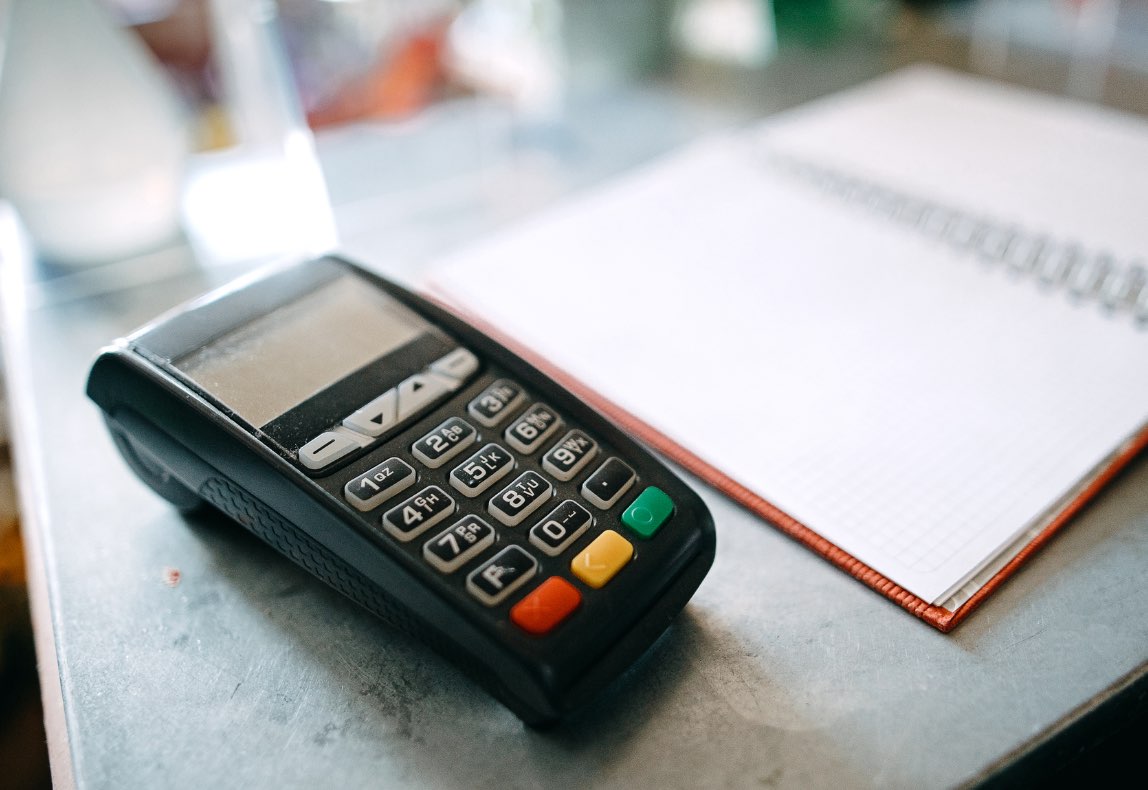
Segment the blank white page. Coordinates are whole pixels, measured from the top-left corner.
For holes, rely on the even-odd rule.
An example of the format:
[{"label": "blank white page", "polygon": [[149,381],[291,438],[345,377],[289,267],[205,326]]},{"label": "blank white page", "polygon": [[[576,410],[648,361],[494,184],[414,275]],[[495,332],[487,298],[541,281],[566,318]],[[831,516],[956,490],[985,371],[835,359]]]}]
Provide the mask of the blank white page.
[{"label": "blank white page", "polygon": [[485,319],[918,597],[936,603],[976,573],[1148,420],[1148,334],[1125,315],[1112,315],[957,252],[909,229],[845,205],[763,164],[757,133],[712,138],[465,251],[433,270],[433,288]]}]

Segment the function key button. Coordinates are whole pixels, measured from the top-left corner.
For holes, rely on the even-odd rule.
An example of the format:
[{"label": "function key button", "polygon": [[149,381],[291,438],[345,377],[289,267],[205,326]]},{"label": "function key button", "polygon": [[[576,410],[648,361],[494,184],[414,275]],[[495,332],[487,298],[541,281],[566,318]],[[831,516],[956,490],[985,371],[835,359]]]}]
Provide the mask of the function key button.
[{"label": "function key button", "polygon": [[467,578],[467,590],[482,603],[488,606],[495,606],[534,576],[538,568],[538,562],[528,552],[517,546],[512,545],[505,548],[470,574]]},{"label": "function key button", "polygon": [[495,529],[475,515],[469,515],[433,538],[424,545],[423,554],[426,561],[442,573],[450,574],[495,543]]},{"label": "function key button", "polygon": [[571,480],[598,454],[598,444],[580,430],[571,430],[552,448],[542,457],[542,467],[557,479],[564,482]]},{"label": "function key button", "polygon": [[327,466],[344,457],[363,445],[354,437],[338,431],[327,431],[314,438],[301,447],[298,452],[298,457],[301,464],[308,469],[317,470]]},{"label": "function key button", "polygon": [[344,496],[350,504],[360,511],[368,511],[414,484],[416,477],[415,469],[400,459],[392,457],[348,482],[344,489]]},{"label": "function key button", "polygon": [[612,507],[631,486],[635,479],[635,473],[628,465],[615,457],[611,457],[596,470],[582,485],[581,493],[587,500],[600,509],[604,510]]},{"label": "function key button", "polygon": [[606,530],[573,559],[570,567],[574,575],[590,587],[597,589],[602,587],[612,579],[632,558],[634,552],[632,544],[613,530]]},{"label": "function key button", "polygon": [[402,542],[409,541],[449,516],[455,511],[455,501],[440,488],[432,485],[399,504],[384,514],[382,524],[387,532]]},{"label": "function key button", "polygon": [[571,500],[565,500],[546,516],[544,520],[533,527],[529,534],[529,541],[548,556],[556,556],[562,553],[590,527],[593,522],[592,514],[579,504]]},{"label": "function key button", "polygon": [[485,427],[494,427],[513,411],[525,397],[521,387],[507,379],[501,379],[494,382],[475,398],[468,406],[468,412]]},{"label": "function key button", "polygon": [[467,349],[460,347],[438,359],[429,366],[429,370],[455,380],[456,384],[451,389],[456,389],[462,385],[464,381],[479,369],[479,359]]},{"label": "function key button", "polygon": [[554,576],[545,581],[510,609],[510,619],[520,628],[528,633],[538,636],[546,634],[570,616],[580,605],[582,597],[576,587],[562,577]]},{"label": "function key button", "polygon": [[535,404],[512,424],[507,429],[505,433],[505,439],[511,447],[525,454],[530,454],[536,450],[559,429],[562,421],[548,406],[541,404]]},{"label": "function key button", "polygon": [[475,441],[477,434],[475,428],[460,418],[452,417],[414,443],[411,450],[414,457],[429,468],[438,468],[456,456]]},{"label": "function key button", "polygon": [[398,423],[397,414],[398,395],[396,390],[391,389],[371,401],[343,420],[343,425],[348,428],[372,437],[377,437],[393,426]]},{"label": "function key button", "polygon": [[490,500],[487,510],[504,525],[512,527],[518,525],[550,499],[553,491],[552,484],[535,471],[526,471]]},{"label": "function key button", "polygon": [[624,524],[643,538],[651,538],[669,518],[675,509],[672,499],[659,488],[651,486],[646,488],[630,506],[623,513],[622,520]]},{"label": "function key button", "polygon": [[486,445],[453,470],[450,475],[450,484],[457,490],[469,497],[478,496],[511,471],[514,466],[514,458],[508,451],[496,444],[491,443]]},{"label": "function key button", "polygon": [[402,422],[450,391],[450,388],[442,377],[426,373],[421,373],[410,376],[397,386],[398,401],[397,406],[397,420]]}]

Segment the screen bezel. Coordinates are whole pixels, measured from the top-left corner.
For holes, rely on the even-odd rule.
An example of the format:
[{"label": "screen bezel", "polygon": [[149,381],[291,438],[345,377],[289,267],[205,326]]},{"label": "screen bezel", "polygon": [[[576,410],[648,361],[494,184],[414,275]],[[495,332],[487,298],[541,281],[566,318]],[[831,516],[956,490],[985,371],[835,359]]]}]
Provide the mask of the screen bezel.
[{"label": "screen bezel", "polygon": [[[260,270],[157,319],[126,339],[132,348],[214,406],[223,415],[274,448],[280,454],[292,460],[299,447],[359,407],[458,346],[432,318],[361,270],[334,258],[324,258],[302,266],[274,267]],[[344,276],[354,277],[366,287],[377,289],[429,324],[426,333],[341,378],[263,426],[254,425],[173,364],[178,360],[264,315]]]}]

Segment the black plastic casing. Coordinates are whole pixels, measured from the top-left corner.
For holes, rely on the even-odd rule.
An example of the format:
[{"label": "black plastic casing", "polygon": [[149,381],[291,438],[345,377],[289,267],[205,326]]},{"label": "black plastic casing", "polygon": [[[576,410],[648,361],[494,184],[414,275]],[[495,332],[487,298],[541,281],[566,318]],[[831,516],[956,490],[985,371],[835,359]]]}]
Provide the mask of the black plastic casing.
[{"label": "black plastic casing", "polygon": [[[696,494],[644,448],[578,398],[488,336],[431,303],[340,258],[328,257],[287,268],[264,272],[192,302],[102,351],[90,371],[86,393],[100,406],[119,451],[141,480],[185,511],[209,503],[341,593],[448,657],[529,725],[545,726],[587,701],[620,674],[658,638],[695,591],[712,564],[716,543],[711,515]],[[543,573],[500,605],[487,608],[465,592],[464,577],[481,559],[448,576],[430,567],[417,553],[425,538],[403,545],[377,527],[380,512],[418,489],[414,488],[370,514],[357,513],[342,497],[343,482],[391,455],[409,459],[410,444],[449,416],[465,416],[465,404],[497,377],[514,379],[529,391],[525,405],[543,401],[563,417],[567,425],[540,451],[523,458],[505,483],[525,469],[539,470],[538,459],[569,428],[577,426],[602,444],[600,456],[555,495],[553,502],[576,497],[577,486],[610,454],[621,458],[638,472],[637,484],[609,512],[593,511],[599,523],[558,558],[540,557]],[[469,348],[481,360],[480,372],[457,393],[383,439],[382,443],[319,475],[300,466],[291,448],[239,418],[176,369],[171,361],[334,277],[347,274],[363,278],[423,317],[443,332],[443,339]],[[526,634],[509,621],[507,611],[542,579],[558,573],[576,584],[583,596],[582,607],[551,633],[540,637]],[[561,570],[606,527],[621,532],[636,545],[633,561],[602,589],[592,590]],[[672,518],[648,541],[627,533],[618,520],[626,504],[648,485],[660,487],[675,503]],[[381,392],[369,379],[346,377],[336,389],[344,415]],[[500,546],[515,543],[538,555],[526,541],[528,526],[550,509],[549,503],[528,523],[509,530],[497,525]],[[446,473],[469,454],[469,450],[434,474],[420,468],[420,482],[440,485],[459,501],[465,498],[446,485]],[[481,430],[481,442],[499,441],[508,421],[495,430]],[[484,503],[500,484],[477,500]]]}]

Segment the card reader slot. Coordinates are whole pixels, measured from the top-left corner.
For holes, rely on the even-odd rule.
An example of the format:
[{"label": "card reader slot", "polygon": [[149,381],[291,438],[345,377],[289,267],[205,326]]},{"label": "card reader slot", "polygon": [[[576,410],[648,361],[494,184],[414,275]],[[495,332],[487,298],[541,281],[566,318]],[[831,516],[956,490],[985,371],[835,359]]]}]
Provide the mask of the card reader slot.
[{"label": "card reader slot", "polygon": [[203,481],[219,473],[159,428],[130,408],[120,408],[105,419],[118,449],[129,465],[147,485],[182,511],[191,512],[202,505],[202,500],[196,492]]}]

